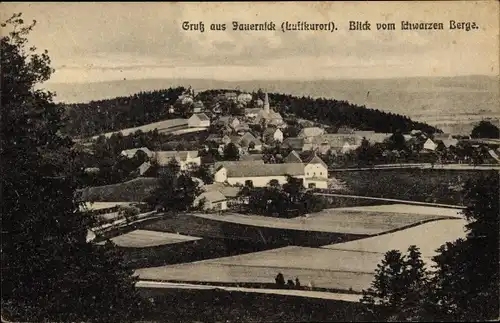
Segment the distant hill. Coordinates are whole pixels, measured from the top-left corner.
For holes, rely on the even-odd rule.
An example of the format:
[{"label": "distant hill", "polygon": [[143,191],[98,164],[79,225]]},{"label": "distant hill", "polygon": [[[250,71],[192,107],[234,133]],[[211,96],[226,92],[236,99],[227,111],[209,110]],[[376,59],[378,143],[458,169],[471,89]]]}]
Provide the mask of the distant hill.
[{"label": "distant hill", "polygon": [[354,104],[402,115],[437,126],[447,132],[451,131],[455,128],[461,132],[469,132],[473,123],[485,118],[499,119],[500,115],[498,108],[499,99],[498,78],[491,76],[459,76],[457,77],[426,77],[386,79],[293,81],[228,81],[189,79],[160,79],[126,80],[80,84],[45,84],[46,89],[57,92],[56,100],[68,102],[87,102],[92,100],[125,96],[135,93],[181,86],[186,87],[191,86],[198,91],[209,89],[240,89],[246,91],[256,91],[260,88],[276,93],[285,93],[297,96],[305,96],[331,98],[348,101]]}]

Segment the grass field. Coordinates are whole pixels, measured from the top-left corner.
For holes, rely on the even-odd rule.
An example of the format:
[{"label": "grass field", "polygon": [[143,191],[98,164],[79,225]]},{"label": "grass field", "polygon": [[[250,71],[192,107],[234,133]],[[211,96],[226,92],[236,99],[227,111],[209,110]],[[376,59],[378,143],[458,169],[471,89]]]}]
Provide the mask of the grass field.
[{"label": "grass field", "polygon": [[339,190],[339,192],[349,192],[349,194],[365,196],[381,197],[408,200],[456,205],[463,205],[463,194],[461,191],[461,184],[465,183],[467,180],[476,178],[486,172],[471,171],[424,169],[408,169],[404,170],[396,169],[391,170],[352,171],[346,172],[331,172],[331,176],[345,183],[346,190]]},{"label": "grass field", "polygon": [[173,119],[165,120],[148,124],[141,126],[130,128],[123,129],[106,133],[98,135],[92,137],[92,139],[96,139],[101,135],[103,135],[108,138],[112,135],[116,133],[121,132],[125,137],[139,130],[146,132],[152,131],[156,129],[161,133],[168,133],[172,131],[178,130],[183,127],[187,127],[188,123],[187,119],[177,118],[179,119]]},{"label": "grass field", "polygon": [[180,242],[193,241],[201,238],[182,235],[171,233],[161,232],[142,230],[136,230],[125,234],[115,237],[111,239],[117,246],[122,247],[138,248],[158,246],[162,245],[180,243]]},{"label": "grass field", "polygon": [[353,208],[331,209],[326,209],[320,212],[311,214],[307,217],[300,217],[288,219],[260,216],[256,215],[228,214],[219,215],[213,214],[196,214],[197,217],[218,221],[242,224],[245,225],[296,230],[326,232],[331,232],[372,235],[404,227],[422,222],[441,219],[447,216],[439,213],[447,213],[437,208],[432,208],[435,210],[426,210],[424,206],[420,209],[428,212],[421,213],[413,212],[406,213],[405,208],[400,205],[398,206],[386,205],[385,209],[391,212],[381,211],[367,207],[363,210]]},{"label": "grass field", "polygon": [[394,249],[405,252],[409,246],[413,244],[420,248],[422,255],[428,258],[436,254],[435,250],[439,248],[444,243],[450,241],[454,241],[459,238],[465,238],[465,233],[464,228],[466,221],[462,219],[454,219],[452,220],[442,220],[424,224],[393,233],[343,243],[324,246],[322,247],[334,250],[344,250],[377,253],[383,254],[389,250]]},{"label": "grass field", "polygon": [[81,199],[85,201],[92,201],[97,202],[102,201],[111,202],[109,201],[130,202],[142,202],[156,186],[157,182],[157,178],[142,178],[137,178],[130,181],[116,184],[86,188],[81,190],[82,194]]}]

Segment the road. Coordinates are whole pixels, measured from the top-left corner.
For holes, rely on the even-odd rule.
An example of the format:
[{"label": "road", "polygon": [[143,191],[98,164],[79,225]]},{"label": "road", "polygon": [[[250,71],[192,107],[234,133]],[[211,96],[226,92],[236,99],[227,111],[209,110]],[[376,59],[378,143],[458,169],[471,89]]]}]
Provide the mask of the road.
[{"label": "road", "polygon": [[362,296],[355,294],[347,294],[315,291],[299,290],[277,289],[268,289],[252,288],[234,287],[211,285],[205,285],[181,283],[175,283],[155,281],[147,281],[141,280],[136,283],[136,287],[143,288],[156,288],[179,289],[217,290],[234,291],[239,292],[286,295],[302,297],[315,298],[353,302],[359,302]]}]

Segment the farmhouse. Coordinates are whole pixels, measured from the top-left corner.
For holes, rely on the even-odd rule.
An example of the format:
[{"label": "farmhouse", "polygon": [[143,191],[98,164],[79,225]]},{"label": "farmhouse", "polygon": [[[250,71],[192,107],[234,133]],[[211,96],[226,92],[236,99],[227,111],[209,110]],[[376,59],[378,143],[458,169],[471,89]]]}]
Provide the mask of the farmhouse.
[{"label": "farmhouse", "polygon": [[[214,190],[216,191],[206,191],[200,194],[195,200],[193,204],[196,206],[200,205],[204,210],[227,210],[228,206],[227,205],[227,199],[220,191]],[[203,205],[199,204],[203,203]]]},{"label": "farmhouse", "polygon": [[204,113],[201,113],[197,114],[193,114],[188,120],[188,127],[192,128],[196,127],[197,129],[198,127],[207,128],[210,126],[210,118]]},{"label": "farmhouse", "polygon": [[153,152],[151,151],[146,147],[140,147],[142,148],[137,148],[120,151],[122,152],[119,154],[128,158],[132,158],[135,157],[138,152],[141,151],[149,157],[147,158],[151,158],[153,156]]},{"label": "farmhouse", "polygon": [[174,158],[179,164],[181,170],[188,170],[188,165],[193,164],[199,166],[201,165],[201,159],[198,155],[198,151],[156,151],[154,157],[154,159],[158,165],[158,166],[163,167],[167,166]]},{"label": "farmhouse", "polygon": [[306,163],[261,164],[249,164],[243,165],[235,163],[216,167],[215,170],[214,181],[218,183],[227,183],[231,185],[244,185],[258,187],[266,187],[271,180],[276,180],[281,184],[287,183],[287,176],[292,176],[298,178],[303,179],[303,185],[308,188],[327,188],[328,170],[327,166],[319,157],[314,154],[311,160]]}]

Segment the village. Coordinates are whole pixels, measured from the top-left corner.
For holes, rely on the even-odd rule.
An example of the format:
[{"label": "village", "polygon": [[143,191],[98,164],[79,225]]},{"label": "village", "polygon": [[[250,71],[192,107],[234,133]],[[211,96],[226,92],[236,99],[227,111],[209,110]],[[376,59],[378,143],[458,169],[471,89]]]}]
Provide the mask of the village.
[{"label": "village", "polygon": [[[170,127],[162,128],[159,132],[167,133],[174,140],[179,137],[194,135],[195,140],[184,144],[191,145],[192,150],[183,150],[182,143],[173,150],[156,150],[143,146],[120,151],[118,158],[142,161],[136,169],[131,171],[127,179],[157,177],[174,160],[179,164],[180,170],[193,173],[201,168],[206,169],[210,174],[208,183],[204,183],[202,179],[196,178],[204,191],[196,201],[202,198],[206,200],[205,210],[227,210],[241,187],[267,187],[273,180],[283,186],[289,176],[300,179],[305,189],[334,190],[339,182],[328,172],[342,167],[342,162],[350,159],[358,162],[357,166],[366,165],[366,161],[378,157],[366,155],[370,148],[383,159],[371,167],[431,166],[436,167],[452,164],[456,167],[482,164],[493,165],[498,164],[498,143],[493,140],[473,140],[467,135],[455,135],[439,133],[430,135],[416,129],[406,134],[382,133],[352,129],[348,127],[340,127],[332,134],[330,128],[320,123],[303,120],[289,124],[285,118],[271,106],[268,93],[261,92],[263,99],[249,93],[239,93],[228,91],[221,93],[212,107],[206,108],[204,103],[198,99],[193,89],[188,88],[168,110],[174,115],[177,109],[192,115],[185,119],[176,118]],[[99,167],[88,167],[85,172],[99,174]],[[235,115],[223,114],[231,108],[238,111]],[[92,141],[85,144],[88,148],[99,137],[95,136]],[[108,138],[116,136],[117,132],[107,134]],[[148,127],[149,132],[159,130]],[[128,131],[130,137],[135,133]]]}]

